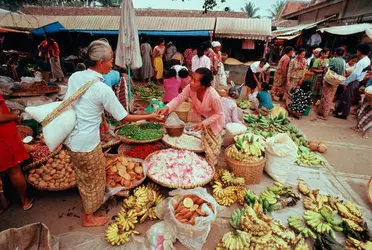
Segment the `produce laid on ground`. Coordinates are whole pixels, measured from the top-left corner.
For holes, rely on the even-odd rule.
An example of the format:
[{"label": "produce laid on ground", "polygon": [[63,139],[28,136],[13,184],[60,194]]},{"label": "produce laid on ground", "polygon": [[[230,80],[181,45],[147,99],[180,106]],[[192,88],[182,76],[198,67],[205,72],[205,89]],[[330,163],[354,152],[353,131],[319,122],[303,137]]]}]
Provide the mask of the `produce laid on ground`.
[{"label": "produce laid on ground", "polygon": [[223,169],[215,173],[214,177],[210,184],[213,188],[213,196],[216,200],[218,204],[225,206],[230,206],[238,201],[241,205],[245,205],[245,197],[246,193],[245,182],[244,178],[240,177],[236,177],[233,173],[227,170]]},{"label": "produce laid on ground", "polygon": [[320,153],[324,153],[326,152],[328,148],[325,142],[321,141],[314,140],[310,140],[308,141],[309,147],[309,149],[314,152],[317,151]]},{"label": "produce laid on ground", "polygon": [[121,245],[129,242],[133,234],[140,234],[135,230],[135,226],[138,222],[142,223],[148,219],[153,220],[157,219],[155,208],[164,198],[160,193],[158,186],[152,183],[148,183],[150,184],[140,186],[135,189],[132,195],[127,198],[123,200],[122,206],[120,210],[114,218],[115,221],[109,225],[105,233],[105,237],[106,241],[112,245]]},{"label": "produce laid on ground", "polygon": [[163,136],[164,132],[163,127],[162,125],[158,123],[148,122],[149,123],[136,124],[134,123],[126,125],[118,129],[117,133],[118,135],[126,138],[129,139],[140,141],[154,140],[159,138]]},{"label": "produce laid on ground", "polygon": [[252,102],[246,99],[239,99],[241,100],[237,100],[236,103],[239,108],[244,109],[249,109],[253,107],[252,103],[250,103]]},{"label": "produce laid on ground", "polygon": [[163,91],[159,89],[159,88],[155,83],[151,82],[151,83],[144,87],[136,87],[135,90],[134,89],[136,95],[141,99],[146,100],[150,100],[154,98],[159,99],[157,100],[161,101],[164,93]]},{"label": "produce laid on ground", "polygon": [[165,136],[164,134],[163,141],[166,143],[177,148],[182,149],[194,151],[202,151],[203,149],[202,143],[201,139],[191,135],[183,134],[181,136],[177,137],[172,137],[167,134]]},{"label": "produce laid on ground", "polygon": [[118,156],[114,158],[107,161],[106,174],[106,183],[112,187],[124,187],[128,188],[133,186],[145,178],[144,170],[142,164],[131,159],[123,156]]},{"label": "produce laid on ground", "polygon": [[257,201],[253,204],[253,208],[247,205],[244,208],[235,210],[232,214],[230,219],[230,223],[233,228],[233,231],[226,233],[216,248],[218,250],[233,250],[256,249],[310,249],[309,247],[301,235],[296,236],[296,234],[276,221],[274,221],[272,217],[265,215],[262,204]]},{"label": "produce laid on ground", "polygon": [[182,223],[191,225],[195,225],[195,221],[199,217],[205,217],[209,214],[213,212],[213,208],[212,205],[201,198],[195,195],[186,195],[182,197],[177,202],[173,204],[173,208],[175,217],[178,221]]},{"label": "produce laid on ground", "polygon": [[48,148],[45,144],[38,143],[33,145],[32,146],[32,152],[30,152],[30,154],[33,158],[34,161],[38,161],[41,160],[51,154],[51,153]]},{"label": "produce laid on ground", "polygon": [[243,163],[253,163],[258,162],[264,159],[264,154],[265,150],[264,145],[264,137],[250,133],[246,133],[248,134],[239,135],[235,137],[236,143],[229,148],[226,153],[228,157]]},{"label": "produce laid on ground", "polygon": [[12,95],[16,96],[22,94],[26,95],[29,94],[43,94],[56,93],[60,91],[60,87],[58,86],[50,86],[48,85],[44,82],[35,82],[26,88],[22,88],[18,90],[14,90],[13,94]]},{"label": "produce laid on ground", "polygon": [[[322,157],[316,154],[310,150],[310,146],[308,142],[302,133],[294,126],[290,124],[290,121],[286,115],[280,112],[279,115],[268,119],[260,115],[258,116],[247,114],[243,116],[243,120],[246,122],[248,127],[252,133],[260,135],[266,138],[271,137],[279,133],[287,133],[296,144],[298,147],[298,157],[296,163],[299,165],[306,165],[310,166],[323,165],[328,162]],[[325,152],[327,149],[326,145],[319,147],[319,152]]]},{"label": "produce laid on ground", "polygon": [[205,159],[192,152],[185,150],[166,149],[157,152],[146,159],[144,163],[147,170],[147,175],[154,181],[169,187],[193,187],[208,183],[213,177],[214,173],[214,169],[209,165]]},{"label": "produce laid on ground", "polygon": [[164,145],[163,145],[159,143],[153,143],[151,144],[145,144],[131,145],[130,148],[127,149],[123,151],[123,154],[126,156],[134,158],[143,159],[143,160],[150,154],[161,150],[164,149]]},{"label": "produce laid on ground", "polygon": [[61,150],[58,154],[48,160],[47,163],[39,168],[30,170],[28,174],[27,179],[31,184],[42,189],[54,188],[59,189],[63,189],[75,186],[76,182],[75,172],[73,168],[73,164],[71,162],[71,158],[69,154],[65,150]]}]

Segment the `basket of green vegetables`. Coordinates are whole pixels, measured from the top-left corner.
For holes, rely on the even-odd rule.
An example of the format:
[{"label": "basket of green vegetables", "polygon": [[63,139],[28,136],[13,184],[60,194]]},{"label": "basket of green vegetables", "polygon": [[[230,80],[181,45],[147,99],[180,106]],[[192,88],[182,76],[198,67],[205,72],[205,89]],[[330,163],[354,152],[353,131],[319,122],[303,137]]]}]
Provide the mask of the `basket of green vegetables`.
[{"label": "basket of green vegetables", "polygon": [[162,139],[165,132],[163,124],[159,123],[151,122],[140,123],[131,123],[125,124],[117,128],[115,133],[122,142],[127,143],[148,143],[157,141]]}]

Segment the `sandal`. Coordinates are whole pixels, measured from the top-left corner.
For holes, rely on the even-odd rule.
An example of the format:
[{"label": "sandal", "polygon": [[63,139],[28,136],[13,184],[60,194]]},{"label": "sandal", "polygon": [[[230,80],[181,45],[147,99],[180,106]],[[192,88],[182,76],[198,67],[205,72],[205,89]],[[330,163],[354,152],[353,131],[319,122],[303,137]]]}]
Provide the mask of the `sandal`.
[{"label": "sandal", "polygon": [[356,132],[360,132],[361,130],[359,128],[355,127],[351,127],[352,130]]},{"label": "sandal", "polygon": [[22,207],[23,211],[27,211],[31,209],[33,207],[34,199],[35,198],[31,198],[30,204],[28,206],[24,207]]},{"label": "sandal", "polygon": [[368,134],[363,134],[362,138],[365,139],[369,139],[370,138]]}]

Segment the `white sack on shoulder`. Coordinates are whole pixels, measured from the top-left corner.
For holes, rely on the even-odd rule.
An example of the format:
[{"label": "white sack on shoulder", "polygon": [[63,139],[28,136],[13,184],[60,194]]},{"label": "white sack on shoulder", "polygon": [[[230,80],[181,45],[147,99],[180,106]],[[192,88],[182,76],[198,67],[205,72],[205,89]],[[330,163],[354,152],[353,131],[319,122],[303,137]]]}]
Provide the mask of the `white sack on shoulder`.
[{"label": "white sack on shoulder", "polygon": [[[69,107],[66,111],[59,115],[47,125],[48,126],[43,127],[43,134],[45,142],[51,152],[55,150],[70,134],[74,128],[76,123],[76,115],[73,109]],[[41,123],[47,115],[57,108],[63,102],[54,102],[52,103],[43,105],[35,107],[27,107],[25,110],[30,116],[38,122]]]}]

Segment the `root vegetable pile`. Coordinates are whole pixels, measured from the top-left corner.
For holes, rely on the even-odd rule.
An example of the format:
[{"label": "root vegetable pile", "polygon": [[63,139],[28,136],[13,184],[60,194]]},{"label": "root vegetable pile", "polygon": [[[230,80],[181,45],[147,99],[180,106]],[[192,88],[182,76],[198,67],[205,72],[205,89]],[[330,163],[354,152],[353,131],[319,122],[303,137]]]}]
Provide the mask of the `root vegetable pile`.
[{"label": "root vegetable pile", "polygon": [[136,184],[136,183],[144,178],[144,172],[142,164],[140,162],[136,162],[129,158],[123,156],[119,156],[112,159],[108,160],[107,164],[106,173],[106,181],[110,186],[115,187],[130,187]]},{"label": "root vegetable pile", "polygon": [[46,157],[51,154],[51,153],[46,145],[40,144],[37,144],[33,145],[33,151],[29,153],[33,158],[34,161],[38,161]]},{"label": "root vegetable pile", "polygon": [[205,217],[209,214],[214,212],[213,211],[212,205],[201,198],[195,195],[184,195],[178,202],[173,205],[174,213],[175,216],[178,221],[182,223],[191,225],[195,225],[195,221],[197,217]]},{"label": "root vegetable pile", "polygon": [[75,171],[74,171],[70,156],[65,150],[61,150],[57,155],[49,159],[46,164],[39,168],[30,170],[27,178],[29,182],[38,187],[43,189],[48,188],[58,188],[62,189],[70,187],[76,185]]},{"label": "root vegetable pile", "polygon": [[157,219],[155,208],[164,198],[160,193],[158,186],[150,182],[149,184],[138,187],[134,190],[133,194],[124,200],[121,208],[119,213],[114,217],[116,221],[109,225],[105,233],[105,237],[106,241],[112,245],[121,245],[126,243],[130,241],[131,237],[135,234],[140,234],[135,230],[135,226],[138,222],[143,223],[146,219],[155,220]]}]

